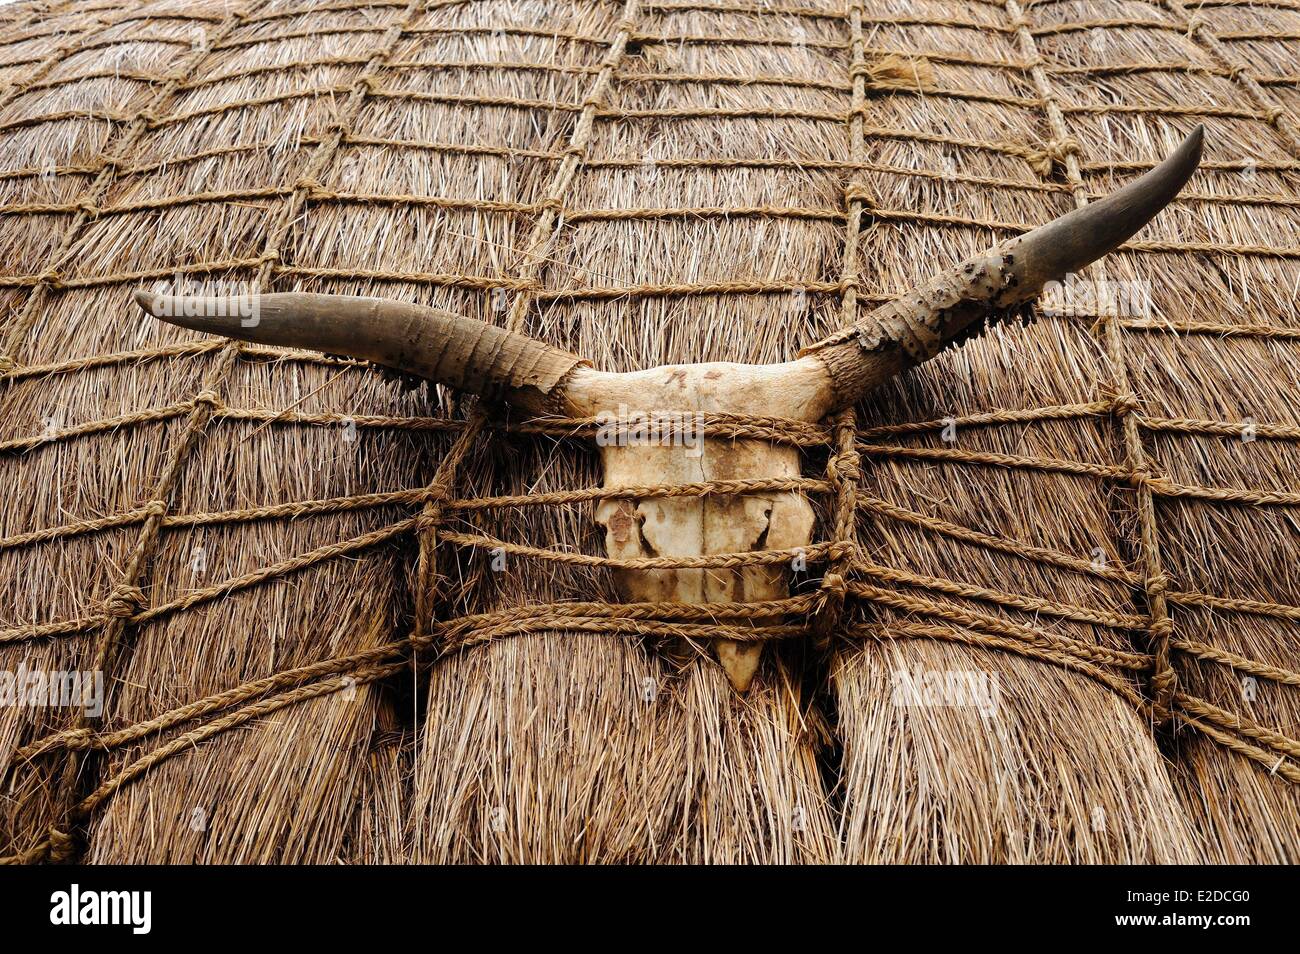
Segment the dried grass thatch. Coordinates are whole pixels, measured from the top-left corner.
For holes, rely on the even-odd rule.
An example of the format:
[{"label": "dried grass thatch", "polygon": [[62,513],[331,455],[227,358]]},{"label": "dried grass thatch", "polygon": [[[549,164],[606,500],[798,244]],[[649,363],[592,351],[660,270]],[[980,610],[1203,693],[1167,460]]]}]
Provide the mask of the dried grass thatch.
[{"label": "dried grass thatch", "polygon": [[[90,724],[65,709],[0,708],[0,853],[20,860],[157,861],[1296,861],[1300,581],[1296,511],[1300,150],[1296,4],[1114,0],[817,3],[397,0],[376,2],[22,3],[0,11],[0,301],[4,304],[0,463],[10,503],[0,515],[1,668],[106,669],[106,717]],[[1005,326],[901,379],[857,409],[865,450],[857,540],[878,569],[855,583],[842,631],[827,653],[798,643],[770,653],[753,692],[737,698],[708,657],[676,659],[623,635],[542,631],[413,661],[382,648],[421,626],[417,606],[445,621],[529,604],[613,599],[606,571],[512,558],[506,574],[489,573],[484,552],[440,542],[416,524],[425,489],[463,452],[450,493],[460,500],[594,485],[597,461],[578,441],[497,434],[457,444],[463,404],[349,362],[208,341],[141,317],[128,291],[185,272],[195,281],[400,297],[524,327],[616,371],[669,362],[784,359],[864,308],[1004,234],[995,226],[1041,223],[1159,158],[1199,121],[1208,127],[1206,168],[1131,249],[1105,260],[1107,278],[1151,283],[1151,319],[1046,314],[1030,327]],[[601,553],[589,505],[444,512],[441,526],[526,544]],[[1178,684],[1173,720],[1157,725],[1141,665],[1108,685],[1052,657],[1063,637],[1127,660],[1158,650],[1168,632]],[[892,704],[892,672],[969,669],[993,674],[1001,691],[998,713]],[[581,159],[571,183],[556,179],[571,148]],[[955,444],[929,422],[957,419]],[[374,651],[351,668],[323,662]]]}]

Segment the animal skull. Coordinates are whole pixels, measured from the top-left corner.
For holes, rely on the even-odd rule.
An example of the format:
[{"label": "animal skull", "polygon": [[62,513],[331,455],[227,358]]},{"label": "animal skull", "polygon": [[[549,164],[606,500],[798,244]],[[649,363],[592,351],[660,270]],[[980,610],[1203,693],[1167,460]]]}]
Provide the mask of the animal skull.
[{"label": "animal skull", "polygon": [[[383,299],[289,293],[260,295],[258,322],[243,322],[232,298],[179,299],[140,291],[135,298],[149,314],[188,328],[262,343],[307,348],[357,357],[512,406],[526,413],[586,417],[614,416],[629,406],[703,413],[772,416],[811,422],[851,405],[887,379],[978,333],[1016,306],[1034,299],[1046,284],[1081,269],[1129,239],[1175,196],[1198,166],[1204,130],[1199,126],[1163,163],[1115,193],[973,257],[871,313],[861,321],[808,348],[794,361],[770,365],[726,363],[674,365],[627,373],[600,372],[583,358],[528,337],[439,310]],[[690,556],[800,547],[810,543],[814,513],[804,496],[789,491],[740,495],[604,500],[596,510],[611,557]],[[795,449],[751,440],[705,440],[698,455],[652,442],[612,442],[600,447],[606,488],[746,478],[798,477],[799,463]],[[616,577],[622,597],[630,601],[760,601],[788,596],[788,582],[782,568],[749,566],[733,570],[621,570]],[[717,640],[714,648],[736,690],[746,690],[758,665],[762,643]]]}]

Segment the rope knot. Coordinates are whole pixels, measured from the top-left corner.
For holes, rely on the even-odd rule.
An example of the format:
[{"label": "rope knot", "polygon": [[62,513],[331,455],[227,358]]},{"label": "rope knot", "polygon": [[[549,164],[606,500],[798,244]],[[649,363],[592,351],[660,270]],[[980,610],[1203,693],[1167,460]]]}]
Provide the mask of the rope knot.
[{"label": "rope knot", "polygon": [[831,455],[827,462],[827,475],[829,480],[837,484],[841,482],[855,487],[861,477],[860,458],[855,450],[839,452]]},{"label": "rope knot", "polygon": [[[1171,582],[1169,577],[1165,573],[1161,572],[1147,578],[1145,582],[1145,590],[1148,595],[1153,597],[1163,595],[1168,591]],[[1156,622],[1165,623],[1169,622],[1167,618]],[[1153,628],[1157,624],[1153,623]]]},{"label": "rope knot", "polygon": [[1148,466],[1146,467],[1134,467],[1120,468],[1119,478],[1135,489],[1141,489],[1155,479]]},{"label": "rope knot", "polygon": [[220,399],[216,391],[210,388],[206,388],[197,392],[192,402],[196,407],[200,405],[206,405],[213,409],[220,407]]},{"label": "rope knot", "polygon": [[1265,111],[1265,115],[1269,123],[1274,124],[1285,115],[1285,109],[1281,107],[1272,107]]},{"label": "rope knot", "polygon": [[47,836],[49,844],[49,861],[56,864],[66,864],[74,859],[76,846],[75,838],[70,834],[52,826],[48,829]]},{"label": "rope knot", "polygon": [[877,204],[874,198],[867,190],[865,186],[859,183],[853,183],[848,186],[845,191],[846,204],[852,204],[854,201],[863,203],[864,211],[873,211],[877,208]]},{"label": "rope knot", "polygon": [[141,587],[129,585],[120,585],[114,589],[104,604],[104,610],[107,615],[114,618],[128,618],[135,614],[146,602],[146,597]]},{"label": "rope knot", "polygon": [[1137,396],[1134,392],[1131,391],[1120,394],[1115,394],[1109,399],[1114,413],[1121,414],[1133,413],[1139,410],[1140,406],[1139,400]]},{"label": "rope knot", "polygon": [[450,489],[446,483],[442,482],[434,482],[427,486],[424,493],[425,499],[427,504],[440,504],[449,498],[450,494]]},{"label": "rope knot", "polygon": [[1208,20],[1202,14],[1195,14],[1188,20],[1187,29],[1187,36],[1192,39],[1196,32],[1209,26]]},{"label": "rope knot", "polygon": [[1073,155],[1078,156],[1082,154],[1082,145],[1072,137],[1066,137],[1062,139],[1054,139],[1047,142],[1041,150],[1030,150],[1026,157],[1032,169],[1039,175],[1045,178],[1051,175],[1056,166],[1064,164],[1068,156]]},{"label": "rope knot", "polygon": [[159,499],[155,499],[147,502],[142,509],[147,516],[161,517],[165,516],[168,508],[166,502]]},{"label": "rope knot", "polygon": [[8,355],[0,355],[0,374],[7,374],[15,370],[18,366],[17,361],[12,357]]},{"label": "rope knot", "polygon": [[1161,724],[1168,722],[1171,717],[1172,702],[1177,686],[1177,676],[1172,668],[1166,667],[1157,670],[1153,675],[1151,681],[1151,687],[1154,697],[1152,712],[1154,720]]},{"label": "rope knot", "polygon": [[841,621],[847,592],[847,582],[839,572],[828,571],[822,579],[818,604],[811,621],[811,627],[818,649],[827,649],[830,640]]},{"label": "rope knot", "polygon": [[852,541],[844,540],[836,540],[827,544],[827,555],[830,560],[835,561],[846,560],[850,559],[855,555],[856,547]]},{"label": "rope knot", "polygon": [[62,736],[62,745],[70,750],[85,750],[91,748],[95,738],[95,733],[86,726],[67,730]]},{"label": "rope knot", "polygon": [[830,571],[825,574],[821,582],[820,589],[830,598],[842,600],[848,589],[848,582],[840,572]]},{"label": "rope knot", "polygon": [[419,534],[435,532],[441,523],[443,504],[450,496],[449,488],[443,484],[437,483],[429,486],[426,491],[426,504],[415,517],[415,529]]}]

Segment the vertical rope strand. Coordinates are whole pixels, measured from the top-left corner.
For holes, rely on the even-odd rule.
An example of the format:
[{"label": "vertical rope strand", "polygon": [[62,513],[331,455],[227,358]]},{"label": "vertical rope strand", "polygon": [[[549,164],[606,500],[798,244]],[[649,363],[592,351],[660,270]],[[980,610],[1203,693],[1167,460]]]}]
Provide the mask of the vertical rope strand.
[{"label": "vertical rope strand", "polygon": [[[520,333],[525,331],[528,312],[533,303],[547,251],[562,221],[563,204],[586,154],[599,112],[631,37],[635,32],[640,11],[639,0],[626,0],[612,40],[598,72],[582,102],[582,111],[576,123],[560,164],[554,172],[543,201],[544,208],[535,221],[526,244],[524,256],[517,276],[522,286],[512,302],[506,325],[507,330]],[[459,465],[486,424],[486,410],[479,404],[472,413],[467,427],[448,456],[439,467],[427,489],[431,496],[418,518],[414,636],[418,644],[424,642],[428,626],[432,621],[438,593],[437,532],[442,513],[440,504],[450,493]]]},{"label": "vertical rope strand", "polygon": [[[821,648],[826,648],[841,624],[846,592],[846,576],[855,550],[857,498],[861,464],[856,447],[856,411],[847,407],[835,415],[832,423],[834,444],[827,461],[827,477],[835,493],[830,522],[832,548],[829,562],[821,583],[821,600],[813,620],[815,634]],[[862,0],[851,0],[847,12],[849,34],[851,101],[847,124],[849,157],[854,169],[845,187],[846,223],[841,271],[841,328],[858,325],[858,286],[860,278],[860,244],[863,218],[870,202],[862,178],[861,166],[865,163],[865,122],[866,88],[869,70],[866,60]]]},{"label": "vertical rope strand", "polygon": [[[1178,682],[1171,658],[1172,623],[1166,598],[1168,579],[1162,568],[1154,495],[1148,482],[1149,466],[1136,412],[1136,401],[1127,398],[1131,391],[1123,325],[1116,315],[1102,315],[1099,319],[1107,351],[1114,369],[1114,393],[1124,399],[1113,402],[1112,411],[1122,432],[1126,467],[1131,474],[1139,527],[1138,551],[1144,574],[1143,589],[1148,618],[1148,637],[1154,661],[1151,683],[1153,698],[1153,717],[1157,723],[1168,722]],[[1053,138],[1060,142],[1071,141],[1059,101],[1045,69],[1023,9],[1017,0],[1005,0],[1005,9],[1014,24],[1022,54],[1031,65],[1031,74],[1044,108]],[[1084,207],[1088,202],[1077,151],[1065,152],[1062,159],[1076,207]],[[1104,270],[1094,263],[1093,267],[1104,281]]]}]

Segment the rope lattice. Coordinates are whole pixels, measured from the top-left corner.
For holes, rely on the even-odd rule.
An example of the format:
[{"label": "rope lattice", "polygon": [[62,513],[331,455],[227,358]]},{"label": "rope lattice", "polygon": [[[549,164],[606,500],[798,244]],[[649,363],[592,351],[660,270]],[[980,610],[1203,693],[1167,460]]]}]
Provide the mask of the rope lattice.
[{"label": "rope lattice", "polygon": [[[6,383],[142,362],[216,358],[200,389],[188,400],[0,442],[0,453],[29,453],[94,434],[185,421],[148,501],[134,509],[0,537],[2,551],[133,527],[137,536],[119,581],[92,615],[0,630],[0,645],[97,633],[97,668],[108,669],[128,630],[309,568],[408,537],[416,543],[413,626],[406,637],[372,649],[277,672],[111,731],[97,732],[82,721],[18,749],[11,771],[48,757],[63,759],[63,818],[42,843],[9,861],[67,860],[77,853],[76,829],[123,786],[200,742],[288,706],[393,676],[419,659],[436,659],[497,639],[553,631],[665,640],[930,640],[957,642],[1054,665],[1091,678],[1155,721],[1176,720],[1293,783],[1300,783],[1300,741],[1187,693],[1175,677],[1179,655],[1287,686],[1300,686],[1300,674],[1176,633],[1170,607],[1196,606],[1300,622],[1300,607],[1180,589],[1162,567],[1154,501],[1165,497],[1244,507],[1300,507],[1300,492],[1180,484],[1157,472],[1143,445],[1144,432],[1237,437],[1241,422],[1149,416],[1131,392],[1125,344],[1133,334],[1197,334],[1300,341],[1300,329],[1224,322],[1166,323],[1091,315],[1116,371],[1109,395],[1089,402],[860,429],[851,410],[819,425],[765,417],[711,415],[703,423],[708,438],[774,441],[826,456],[823,476],[458,498],[457,477],[472,451],[493,432],[585,440],[596,422],[561,418],[505,424],[477,405],[459,419],[330,414],[227,406],[221,395],[237,363],[270,360],[364,367],[363,362],[227,342],[198,341],[23,365],[17,351],[50,297],[65,290],[246,269],[261,287],[292,277],[368,279],[515,293],[505,325],[520,332],[538,303],[632,297],[804,293],[837,296],[845,326],[891,295],[867,293],[861,273],[859,238],[871,220],[1018,233],[1029,224],[881,207],[865,189],[865,172],[1091,199],[1085,173],[1149,169],[1148,162],[1089,162],[1066,117],[1113,114],[1206,116],[1267,124],[1286,142],[1293,160],[1251,163],[1253,169],[1284,173],[1300,171],[1300,143],[1293,123],[1264,89],[1283,78],[1252,75],[1220,41],[1274,34],[1215,34],[1177,0],[1163,0],[1174,21],[1137,18],[1036,25],[1017,0],[980,0],[973,8],[1002,20],[914,16],[869,19],[860,0],[839,11],[721,2],[626,2],[609,37],[523,27],[454,29],[563,39],[604,49],[600,62],[585,67],[524,62],[404,61],[395,57],[400,38],[447,35],[451,28],[419,25],[423,12],[458,2],[380,1],[267,11],[246,5],[226,15],[176,15],[205,25],[206,42],[166,76],[118,71],[110,75],[147,84],[155,91],[135,114],[49,113],[0,122],[0,131],[56,122],[109,120],[115,132],[101,159],[54,172],[90,178],[76,202],[12,204],[0,212],[22,216],[66,214],[72,218],[44,273],[1,277],[0,286],[28,292],[0,350],[0,380]],[[818,589],[782,600],[754,603],[550,603],[440,621],[439,558],[448,547],[596,569],[730,568],[787,563],[788,549],[632,561],[531,546],[447,527],[451,515],[534,507],[585,506],[602,499],[746,494],[792,490],[825,502],[824,538],[797,553],[823,570]],[[692,157],[655,160],[664,169],[785,169],[846,174],[841,207],[568,208],[580,169],[644,168],[645,159],[588,156],[597,123],[662,118],[718,120],[773,117],[844,124],[848,160]],[[292,427],[355,427],[455,435],[449,451],[424,486],[207,513],[172,513],[174,489],[203,432],[233,421]],[[561,230],[592,222],[736,217],[825,221],[844,228],[844,253],[838,281],[745,280],[578,288],[545,287],[546,251]],[[1108,564],[957,524],[871,496],[862,485],[863,457],[1025,470],[1107,482],[1131,493],[1139,530],[1133,567]],[[293,224],[308,205],[325,203],[434,208],[531,220],[521,266],[506,276],[391,272],[305,267],[283,262]],[[114,182],[161,167],[132,160],[146,133],[234,110],[329,94],[345,100],[325,134],[300,140],[311,153],[289,185],[108,201]],[[664,35],[639,32],[644,12],[706,11],[805,17],[845,22],[846,41],[799,39],[798,44],[845,55],[843,78],[640,73],[628,67],[628,50],[663,44],[792,44],[782,36]],[[102,217],[233,202],[264,202],[271,227],[256,257],[102,275],[66,274],[66,262],[88,223]],[[388,508],[393,522],[151,605],[146,570],[163,532],[199,526],[281,520]],[[1114,584],[1138,598],[1144,612],[1127,614],[914,573],[871,561],[857,540],[859,514],[910,525],[969,545]],[[389,147],[552,162],[542,199],[525,203],[433,196],[341,192],[321,184],[343,150]],[[355,130],[364,103],[386,100],[572,113],[573,133],[557,152],[369,137]],[[1123,465],[876,442],[961,427],[1083,419],[1112,420],[1124,444]],[[935,96],[1043,112],[1051,138],[1039,144],[991,141],[869,124],[873,96]],[[401,11],[390,24],[328,28],[329,33],[374,35],[368,53],[204,73],[197,67],[247,45],[321,34],[292,28],[247,38],[235,29],[314,13],[386,8]],[[1073,105],[1060,100],[1054,77],[1143,72],[1206,73],[1241,84],[1255,108],[1175,103]],[[742,83],[812,88],[847,95],[845,111],[699,108],[625,109],[608,105],[613,84]],[[1063,68],[1045,62],[1036,39],[1101,28],[1129,28],[1186,34],[1208,51],[1216,66],[1161,61]],[[488,69],[547,70],[584,77],[581,98],[574,102],[407,91],[382,82],[404,70]],[[168,108],[177,93],[264,73],[328,66],[360,68],[357,81],[179,111]],[[889,165],[867,160],[867,137],[965,148],[1025,161],[1024,180]],[[866,26],[936,26],[1001,33],[1019,46],[1020,60],[868,47]],[[48,78],[66,55],[110,45],[101,32],[130,20],[166,20],[168,14],[125,15],[105,4],[83,28],[35,61],[22,81],[0,93],[0,109],[27,92],[53,89],[100,74]],[[872,58],[887,57],[1026,72],[1033,96],[947,88],[881,71]],[[1300,247],[1146,240],[1123,246],[1129,252],[1300,258]],[[81,760],[186,727],[82,793],[76,790]],[[1053,631],[1043,620],[1082,624],[1145,639],[1144,652],[1122,651]],[[1291,194],[1192,194],[1179,201],[1294,209],[1300,202]],[[169,167],[269,148],[267,143],[216,147],[165,160]],[[1252,424],[1259,440],[1300,441],[1300,428],[1282,423]],[[4,33],[3,42],[55,35],[33,20]],[[858,623],[874,607],[907,618]],[[49,174],[46,168],[0,173],[6,181]],[[1210,162],[1205,169],[1240,170],[1241,163]],[[960,607],[953,599],[986,605],[997,613]],[[149,42],[192,46],[172,35]]]},{"label": "rope lattice", "polygon": [[[187,423],[178,442],[171,448],[166,465],[146,507],[145,516],[121,578],[105,601],[93,669],[106,672],[111,666],[128,626],[135,620],[135,610],[146,602],[140,583],[160,536],[161,524],[182,471],[220,399],[219,395],[243,345],[233,340],[223,345],[199,392],[187,404]],[[315,147],[303,170],[302,179],[312,182],[333,162],[343,137],[356,119],[373,82],[374,72],[390,57],[403,31],[422,11],[420,0],[409,0],[403,20],[385,28],[360,78],[350,89],[328,136]],[[225,15],[211,34],[183,61],[181,69],[164,83],[131,122],[116,155],[127,155],[156,123],[155,116],[199,66],[242,24],[251,10],[242,6]],[[254,282],[256,289],[265,288],[306,197],[306,188],[295,188],[270,226]],[[44,275],[8,332],[2,357],[12,364],[14,349],[18,346],[53,285]],[[57,263],[70,251],[91,215],[83,209],[73,220],[53,261]],[[71,757],[64,762],[60,799],[64,804],[72,798],[80,772],[79,760]],[[117,163],[106,165],[90,188],[89,202],[99,202],[114,179]],[[69,822],[79,822],[83,817],[75,805],[68,812]],[[50,846],[67,844],[51,831]],[[76,714],[77,727],[84,727],[85,712]]]}]

